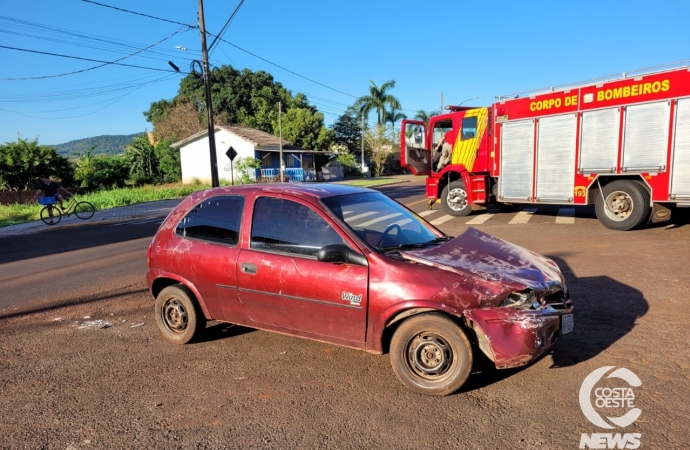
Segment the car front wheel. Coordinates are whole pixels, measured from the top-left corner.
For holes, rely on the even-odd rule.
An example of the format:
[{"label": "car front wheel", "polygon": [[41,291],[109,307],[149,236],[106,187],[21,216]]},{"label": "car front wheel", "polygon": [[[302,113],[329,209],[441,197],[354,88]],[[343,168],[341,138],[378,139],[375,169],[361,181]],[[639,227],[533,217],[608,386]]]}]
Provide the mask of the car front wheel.
[{"label": "car front wheel", "polygon": [[409,389],[421,394],[439,396],[451,394],[460,388],[468,378],[472,367],[472,353],[470,343],[460,327],[449,318],[440,314],[431,313],[416,316],[403,322],[396,331],[391,341],[391,364],[396,375]]},{"label": "car front wheel", "polygon": [[191,341],[199,332],[205,328],[206,321],[191,292],[185,287],[181,285],[167,286],[158,294],[155,304],[155,318],[157,326],[166,339],[175,344],[185,344]]}]

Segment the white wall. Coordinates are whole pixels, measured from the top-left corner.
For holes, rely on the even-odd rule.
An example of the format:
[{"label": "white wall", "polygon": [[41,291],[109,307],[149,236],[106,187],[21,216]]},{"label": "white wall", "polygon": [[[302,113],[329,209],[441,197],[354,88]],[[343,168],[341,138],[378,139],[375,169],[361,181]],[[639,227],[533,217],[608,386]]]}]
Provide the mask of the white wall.
[{"label": "white wall", "polygon": [[[196,179],[206,183],[211,183],[211,176],[209,146],[208,136],[204,137],[191,142],[180,148],[180,154],[182,177],[183,183],[191,183]],[[242,157],[255,157],[254,144],[247,141],[224,130],[216,130],[215,136],[216,146],[216,155],[218,167],[218,176],[220,180],[231,181],[230,160],[224,153],[232,146],[237,153],[236,159]],[[235,181],[237,179],[237,172],[233,165]],[[227,166],[228,170],[224,170]]]}]

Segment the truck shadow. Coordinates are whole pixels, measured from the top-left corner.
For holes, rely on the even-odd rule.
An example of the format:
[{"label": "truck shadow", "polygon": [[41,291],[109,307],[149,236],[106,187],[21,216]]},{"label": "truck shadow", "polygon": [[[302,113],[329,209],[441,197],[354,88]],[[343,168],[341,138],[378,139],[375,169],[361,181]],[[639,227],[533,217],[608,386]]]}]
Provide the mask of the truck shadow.
[{"label": "truck shadow", "polygon": [[[564,275],[573,300],[575,328],[572,333],[562,336],[556,344],[537,361],[549,356],[552,360],[551,369],[570,367],[596,357],[632,331],[638,319],[645,315],[649,309],[649,305],[641,291],[606,276],[588,277],[577,277],[564,260],[556,256],[548,256],[558,264]],[[466,392],[485,387],[509,377],[530,366],[515,369],[497,370],[492,362],[481,353],[475,360],[471,376],[459,392]]]}]

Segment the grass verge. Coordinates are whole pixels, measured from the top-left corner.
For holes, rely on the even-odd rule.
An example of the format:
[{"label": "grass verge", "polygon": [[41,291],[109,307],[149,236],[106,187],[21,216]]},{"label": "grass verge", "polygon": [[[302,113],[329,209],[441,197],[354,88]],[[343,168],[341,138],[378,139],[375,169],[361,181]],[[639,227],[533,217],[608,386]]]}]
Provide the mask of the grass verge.
[{"label": "grass verge", "polygon": [[[136,188],[127,188],[96,192],[88,194],[78,195],[76,200],[87,201],[93,204],[97,211],[116,207],[167,199],[183,197],[195,191],[210,187],[199,184],[192,185],[172,184],[160,186],[147,186]],[[12,225],[40,219],[40,212],[43,206],[35,204],[28,204],[0,205],[0,227]]]}]

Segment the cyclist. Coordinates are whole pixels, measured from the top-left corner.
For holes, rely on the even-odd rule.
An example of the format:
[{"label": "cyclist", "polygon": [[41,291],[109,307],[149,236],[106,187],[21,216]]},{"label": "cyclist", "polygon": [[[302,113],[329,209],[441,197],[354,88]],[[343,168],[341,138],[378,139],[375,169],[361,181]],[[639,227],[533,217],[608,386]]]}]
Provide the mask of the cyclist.
[{"label": "cyclist", "polygon": [[63,191],[69,198],[73,195],[61,186],[56,182],[50,179],[50,176],[44,175],[41,177],[43,181],[36,193],[35,192],[34,199],[36,199],[41,192],[43,197],[53,197],[59,204],[61,208],[64,208],[62,195],[58,194],[58,190]]}]

